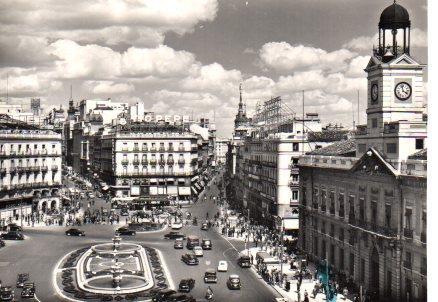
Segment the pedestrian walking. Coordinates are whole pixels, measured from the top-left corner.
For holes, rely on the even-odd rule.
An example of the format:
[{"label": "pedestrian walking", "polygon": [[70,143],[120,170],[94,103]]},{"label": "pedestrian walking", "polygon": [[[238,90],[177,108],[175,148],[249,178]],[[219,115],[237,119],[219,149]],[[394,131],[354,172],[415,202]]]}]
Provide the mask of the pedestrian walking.
[{"label": "pedestrian walking", "polygon": [[303,302],[309,302],[309,299],[308,294],[306,289],[304,293],[304,298]]}]

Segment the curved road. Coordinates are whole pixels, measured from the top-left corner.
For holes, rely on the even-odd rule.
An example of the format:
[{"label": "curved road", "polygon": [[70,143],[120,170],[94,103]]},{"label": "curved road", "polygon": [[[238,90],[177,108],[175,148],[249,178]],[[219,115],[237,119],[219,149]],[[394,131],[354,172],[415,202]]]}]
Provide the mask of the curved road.
[{"label": "curved road", "polygon": [[[244,243],[239,241],[228,241],[212,229],[208,231],[201,231],[199,226],[184,226],[181,231],[187,235],[197,235],[201,238],[210,238],[214,248],[210,251],[204,251],[204,257],[200,258],[200,264],[196,266],[188,266],[180,260],[182,254],[187,252],[186,248],[179,250],[173,249],[173,240],[165,240],[162,236],[170,230],[153,233],[138,234],[134,237],[125,237],[123,241],[134,241],[139,244],[151,246],[161,251],[175,286],[184,278],[192,278],[196,280],[195,287],[191,294],[197,299],[205,297],[206,286],[203,281],[203,276],[206,268],[216,268],[219,260],[228,260],[228,273],[218,273],[218,283],[210,285],[214,292],[215,301],[253,301],[268,302],[278,295],[273,289],[258,279],[251,269],[241,269],[237,264],[238,250],[244,249]],[[52,226],[46,227],[25,228],[24,233],[27,239],[21,242],[15,241],[7,241],[6,247],[0,249],[0,279],[3,285],[15,285],[17,274],[26,272],[30,274],[31,281],[35,282],[38,300],[50,302],[62,300],[56,294],[52,281],[53,272],[59,260],[70,251],[101,242],[110,242],[118,225],[85,225],[81,227],[86,233],[86,237],[67,237],[64,233],[67,227]],[[218,211],[211,198],[207,198],[207,201],[201,201],[189,208],[185,208],[184,211],[189,211],[201,221],[206,218],[206,212],[211,217]],[[226,280],[230,274],[238,274],[241,278],[243,288],[239,291],[231,291],[226,286]],[[218,196],[218,188],[214,185],[210,185],[204,193],[207,197]],[[21,290],[16,289],[15,294],[19,302]]]}]

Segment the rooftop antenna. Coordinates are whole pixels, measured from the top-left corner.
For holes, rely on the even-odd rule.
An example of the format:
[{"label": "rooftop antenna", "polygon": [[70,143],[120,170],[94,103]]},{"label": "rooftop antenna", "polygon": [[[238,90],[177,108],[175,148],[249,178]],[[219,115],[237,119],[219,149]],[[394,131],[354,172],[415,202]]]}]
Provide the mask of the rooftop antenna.
[{"label": "rooftop antenna", "polygon": [[304,136],[305,122],[305,92],[303,89],[302,94],[302,152],[304,155],[304,148],[305,140]]},{"label": "rooftop antenna", "polygon": [[355,115],[354,104],[352,101],[352,116],[353,126],[353,130],[355,130]]},{"label": "rooftop antenna", "polygon": [[357,90],[357,123],[359,126],[360,122],[360,114],[359,116],[360,112],[360,92],[361,91]]}]

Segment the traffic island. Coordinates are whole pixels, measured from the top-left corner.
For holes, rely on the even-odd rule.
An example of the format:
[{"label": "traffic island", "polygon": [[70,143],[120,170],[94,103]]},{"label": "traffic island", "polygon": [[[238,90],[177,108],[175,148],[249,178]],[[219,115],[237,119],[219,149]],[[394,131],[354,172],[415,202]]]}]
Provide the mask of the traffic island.
[{"label": "traffic island", "polygon": [[55,272],[54,281],[56,289],[59,295],[68,300],[73,301],[150,301],[155,291],[169,288],[168,278],[162,266],[162,261],[159,254],[155,249],[132,243],[122,243],[120,237],[115,236],[112,243],[98,244],[74,251],[64,257],[60,262]]}]

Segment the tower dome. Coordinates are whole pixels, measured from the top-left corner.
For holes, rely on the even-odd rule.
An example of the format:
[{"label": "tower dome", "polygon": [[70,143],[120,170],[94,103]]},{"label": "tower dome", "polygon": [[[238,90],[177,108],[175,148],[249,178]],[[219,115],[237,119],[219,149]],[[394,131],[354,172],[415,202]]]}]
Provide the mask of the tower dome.
[{"label": "tower dome", "polygon": [[393,4],[384,9],[380,17],[379,27],[383,29],[394,29],[410,27],[410,19],[408,11],[402,6],[398,4],[394,1]]},{"label": "tower dome", "polygon": [[[410,53],[410,32],[411,24],[408,11],[402,6],[396,3],[396,0],[394,0],[394,3],[384,9],[380,16],[379,29],[379,48],[374,50],[374,54],[387,62],[391,61],[392,59],[405,53],[409,55]],[[387,31],[390,33],[388,38]],[[387,54],[392,53],[392,56]],[[391,51],[387,52],[389,48]],[[390,41],[391,37],[393,41]]]}]

